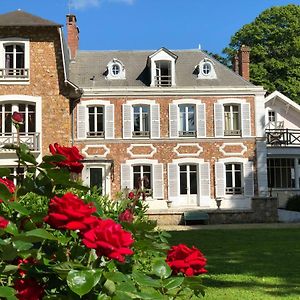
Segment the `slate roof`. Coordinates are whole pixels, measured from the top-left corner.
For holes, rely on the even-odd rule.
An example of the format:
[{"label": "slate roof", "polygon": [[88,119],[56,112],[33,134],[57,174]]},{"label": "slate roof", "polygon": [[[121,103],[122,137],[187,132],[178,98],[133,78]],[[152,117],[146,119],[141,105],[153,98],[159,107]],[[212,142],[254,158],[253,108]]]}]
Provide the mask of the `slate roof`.
[{"label": "slate roof", "polygon": [[62,25],[53,22],[33,15],[29,13],[25,12],[21,10],[17,10],[5,14],[1,14],[0,17],[0,27],[19,26],[50,26],[61,27]]},{"label": "slate roof", "polygon": [[[151,50],[149,51],[78,51],[75,61],[70,63],[70,80],[81,88],[87,88],[92,87],[96,88],[123,87],[143,87],[150,85],[150,70],[148,65],[147,67],[148,56],[157,51]],[[174,54],[178,56],[176,63],[176,87],[189,87],[193,86],[198,87],[253,87],[251,83],[245,80],[240,76],[217,61],[201,50],[171,50]],[[121,80],[107,80],[105,74],[108,63],[114,58],[119,60],[124,64],[126,72],[126,79]],[[203,58],[208,58],[213,61],[217,77],[217,79],[198,79],[197,74],[196,67]]]}]

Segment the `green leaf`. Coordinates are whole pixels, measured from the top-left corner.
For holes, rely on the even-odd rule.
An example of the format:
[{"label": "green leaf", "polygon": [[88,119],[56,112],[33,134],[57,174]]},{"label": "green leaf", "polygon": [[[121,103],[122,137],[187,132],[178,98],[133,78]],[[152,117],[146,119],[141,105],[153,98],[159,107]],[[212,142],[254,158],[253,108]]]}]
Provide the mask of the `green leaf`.
[{"label": "green leaf", "polygon": [[45,156],[43,157],[43,161],[46,163],[61,162],[67,159],[66,158],[64,155],[55,154],[57,155],[51,155]]},{"label": "green leaf", "polygon": [[103,274],[105,278],[117,283],[125,282],[129,281],[128,277],[122,273],[120,272],[107,272],[103,273]]},{"label": "green leaf", "polygon": [[152,278],[148,276],[141,272],[134,270],[132,274],[135,281],[141,286],[159,287],[161,287],[161,285],[159,281]]},{"label": "green leaf", "polygon": [[2,256],[2,260],[5,260],[10,261],[16,258],[17,256],[17,252],[15,248],[14,248],[12,244],[10,244],[2,246],[2,251],[3,251],[1,255]]},{"label": "green leaf", "polygon": [[14,273],[18,270],[18,266],[16,265],[8,265],[10,264],[6,265],[3,271],[3,273]]},{"label": "green leaf", "polygon": [[10,175],[11,171],[10,169],[6,168],[0,168],[0,177],[8,177]]},{"label": "green leaf", "polygon": [[40,229],[35,229],[27,232],[26,231],[25,236],[32,237],[36,237],[44,239],[53,240],[57,240],[57,238],[46,230],[44,229],[42,229],[38,228]]},{"label": "green leaf", "polygon": [[202,284],[202,278],[199,276],[195,276],[191,277],[185,277],[184,280],[183,285],[188,287],[194,291],[195,292],[201,293],[204,297],[205,294],[204,287]]},{"label": "green leaf", "polygon": [[116,290],[116,286],[114,282],[108,279],[107,279],[104,284],[103,286],[105,290],[109,295],[113,295],[114,294]]},{"label": "green leaf", "polygon": [[16,225],[14,223],[10,222],[9,222],[7,226],[4,230],[4,231],[13,235],[17,235],[18,233],[18,229]]},{"label": "green leaf", "polygon": [[68,274],[67,279],[67,283],[70,289],[75,293],[81,297],[86,294],[90,292],[93,287],[98,283],[94,278],[96,272],[93,270],[85,270],[79,271],[75,270],[71,270]]},{"label": "green leaf", "polygon": [[178,287],[183,283],[184,279],[184,277],[170,277],[172,278],[168,278],[163,281],[163,284],[165,288],[169,290],[174,289]]},{"label": "green leaf", "polygon": [[164,260],[160,259],[158,260],[156,260],[153,265],[153,273],[157,276],[163,279],[168,278],[170,275],[171,277],[172,272],[171,268],[169,266]]},{"label": "green leaf", "polygon": [[11,297],[15,295],[16,294],[16,290],[13,288],[2,286],[0,286],[0,297]]},{"label": "green leaf", "polygon": [[47,175],[53,180],[55,184],[65,184],[65,183],[70,181],[70,173],[68,170],[62,169],[47,169]]},{"label": "green leaf", "polygon": [[18,202],[10,202],[6,204],[11,208],[12,209],[13,209],[23,215],[28,216],[30,213],[28,209],[27,209]]},{"label": "green leaf", "polygon": [[33,245],[32,243],[19,240],[15,241],[14,240],[13,244],[15,248],[19,251],[25,251],[30,249],[34,246]]}]

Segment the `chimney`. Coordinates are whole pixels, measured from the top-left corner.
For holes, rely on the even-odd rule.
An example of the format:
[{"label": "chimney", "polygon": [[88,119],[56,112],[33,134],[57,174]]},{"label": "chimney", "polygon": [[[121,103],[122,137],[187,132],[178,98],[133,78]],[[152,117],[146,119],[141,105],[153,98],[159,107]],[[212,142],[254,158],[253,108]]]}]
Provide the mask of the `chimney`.
[{"label": "chimney", "polygon": [[250,77],[250,47],[243,45],[242,45],[238,53],[239,72],[239,75],[243,77],[245,80],[249,81]]},{"label": "chimney", "polygon": [[238,74],[239,74],[239,61],[237,53],[233,58],[232,61],[232,67],[234,72]]},{"label": "chimney", "polygon": [[69,46],[70,56],[71,60],[75,59],[79,44],[79,29],[76,22],[77,22],[76,17],[75,15],[70,15],[70,14],[66,16],[67,32],[68,48]]}]

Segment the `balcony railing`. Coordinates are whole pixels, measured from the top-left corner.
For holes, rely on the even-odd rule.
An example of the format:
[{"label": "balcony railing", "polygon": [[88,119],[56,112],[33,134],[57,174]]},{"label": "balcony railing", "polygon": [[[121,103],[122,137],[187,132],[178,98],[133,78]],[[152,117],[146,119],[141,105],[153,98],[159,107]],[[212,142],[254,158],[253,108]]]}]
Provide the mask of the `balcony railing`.
[{"label": "balcony railing", "polygon": [[179,131],[179,136],[182,137],[195,137],[196,135],[196,131]]},{"label": "balcony railing", "polygon": [[291,145],[296,146],[300,146],[300,130],[298,129],[266,129],[266,136],[267,144],[273,146],[286,146]]},{"label": "balcony railing", "polygon": [[224,130],[224,136],[240,136],[241,134],[241,130],[239,129],[235,129],[233,130]]},{"label": "balcony railing", "polygon": [[[20,142],[26,144],[29,148],[30,150],[35,151],[39,151],[40,149],[40,133],[33,132],[35,133],[20,133]],[[17,134],[15,133],[8,133],[0,135],[0,147],[2,147],[8,144],[17,144]]]},{"label": "balcony railing", "polygon": [[132,136],[137,137],[149,137],[150,135],[150,131],[133,131],[132,134]]},{"label": "balcony railing", "polygon": [[104,138],[105,134],[104,135],[104,131],[100,131],[94,132],[96,131],[89,131],[91,132],[87,132],[87,137],[90,138]]},{"label": "balcony railing", "polygon": [[29,69],[21,68],[3,68],[5,69],[0,69],[0,78],[3,79],[25,79],[29,78]]},{"label": "balcony railing", "polygon": [[160,76],[155,76],[155,86],[160,87],[171,87],[172,85],[172,76],[168,75],[164,75]]}]

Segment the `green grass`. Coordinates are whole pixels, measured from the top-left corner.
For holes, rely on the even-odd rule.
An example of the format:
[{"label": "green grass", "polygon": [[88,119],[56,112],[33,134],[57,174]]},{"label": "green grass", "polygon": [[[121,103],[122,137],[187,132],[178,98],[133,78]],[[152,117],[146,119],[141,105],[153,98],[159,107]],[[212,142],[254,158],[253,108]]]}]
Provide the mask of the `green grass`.
[{"label": "green grass", "polygon": [[263,299],[261,300],[278,299],[293,300],[300,299],[300,229],[254,229],[236,230],[198,230],[170,232],[172,236],[170,240],[171,245],[175,245],[180,243],[184,243],[190,246],[194,245],[201,250],[208,260],[207,269],[209,273],[203,276],[203,283],[206,287],[206,295],[204,299],[211,300],[252,300]]}]

